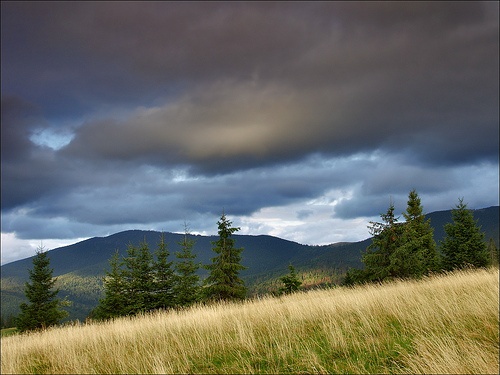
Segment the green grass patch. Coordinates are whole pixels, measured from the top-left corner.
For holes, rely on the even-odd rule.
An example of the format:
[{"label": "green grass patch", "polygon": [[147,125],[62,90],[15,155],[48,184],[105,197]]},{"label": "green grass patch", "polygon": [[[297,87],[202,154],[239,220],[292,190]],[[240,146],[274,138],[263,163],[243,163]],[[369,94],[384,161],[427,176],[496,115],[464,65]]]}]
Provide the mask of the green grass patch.
[{"label": "green grass patch", "polygon": [[14,335],[18,333],[17,328],[13,327],[15,328],[9,328],[1,329],[1,337],[5,337]]}]

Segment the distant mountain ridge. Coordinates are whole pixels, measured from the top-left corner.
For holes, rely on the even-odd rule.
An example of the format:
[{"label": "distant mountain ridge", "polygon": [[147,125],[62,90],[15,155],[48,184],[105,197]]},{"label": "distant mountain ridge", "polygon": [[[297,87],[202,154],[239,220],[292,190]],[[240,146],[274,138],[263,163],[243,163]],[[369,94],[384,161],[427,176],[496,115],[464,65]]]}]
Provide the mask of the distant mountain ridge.
[{"label": "distant mountain ridge", "polygon": [[[137,230],[129,230],[104,237],[95,237],[71,245],[58,248],[49,251],[51,266],[54,270],[54,275],[59,277],[60,296],[68,296],[69,300],[76,301],[72,313],[73,317],[84,318],[90,309],[96,304],[102,289],[102,277],[108,267],[108,261],[116,250],[125,255],[128,244],[137,245],[144,240],[150,245],[150,250],[154,252],[162,232]],[[362,267],[361,254],[371,242],[371,238],[356,242],[345,242],[326,245],[306,245],[267,235],[235,235],[236,247],[243,247],[242,264],[248,268],[240,273],[248,285],[258,280],[264,280],[287,272],[287,267],[291,262],[297,269],[308,270],[329,268],[342,272],[351,267]],[[23,299],[23,285],[28,279],[28,269],[32,269],[32,257],[1,265],[1,291],[2,315],[15,314],[16,308]],[[499,248],[499,206],[494,206],[473,211],[474,216],[485,233],[485,240],[493,239]],[[218,236],[209,236],[191,235],[196,242],[194,249],[198,262],[208,264],[214,255],[211,242],[217,240]],[[431,219],[436,243],[444,238],[444,224],[451,221],[451,210],[430,213],[425,216]],[[177,243],[182,240],[183,234],[166,232],[165,237],[171,256],[171,260],[175,260],[175,252],[179,250]]]}]

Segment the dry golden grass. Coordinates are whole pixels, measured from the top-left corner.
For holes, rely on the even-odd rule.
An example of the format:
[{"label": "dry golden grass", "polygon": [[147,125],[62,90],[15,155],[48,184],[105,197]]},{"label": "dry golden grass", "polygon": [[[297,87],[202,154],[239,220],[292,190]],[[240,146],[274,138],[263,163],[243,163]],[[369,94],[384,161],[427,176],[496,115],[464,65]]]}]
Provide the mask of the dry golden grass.
[{"label": "dry golden grass", "polygon": [[396,282],[389,284],[315,291],[278,298],[264,298],[243,303],[202,306],[179,312],[159,313],[111,322],[50,329],[44,332],[6,337],[1,340],[1,373],[10,373],[240,373],[499,373],[499,276],[498,269],[458,272],[417,281]]}]

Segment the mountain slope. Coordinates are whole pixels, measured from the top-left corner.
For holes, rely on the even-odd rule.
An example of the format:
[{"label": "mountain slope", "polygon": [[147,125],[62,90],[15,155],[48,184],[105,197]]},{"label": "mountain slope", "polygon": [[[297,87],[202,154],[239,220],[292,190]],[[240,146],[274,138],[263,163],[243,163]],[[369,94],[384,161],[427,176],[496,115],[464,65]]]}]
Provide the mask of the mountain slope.
[{"label": "mountain slope", "polygon": [[[61,297],[67,296],[74,304],[70,311],[72,318],[84,319],[92,307],[96,305],[102,290],[102,277],[108,266],[108,261],[116,250],[125,255],[128,244],[137,245],[144,240],[150,245],[150,250],[154,251],[161,236],[161,232],[134,230],[130,230],[103,237],[97,237],[49,251],[54,276],[58,277],[58,285]],[[305,245],[267,235],[235,235],[236,246],[245,248],[242,254],[242,264],[247,267],[241,274],[248,286],[274,279],[287,272],[287,266],[291,263],[301,271],[326,270],[330,273],[345,271],[348,267],[362,268],[361,255],[370,243],[372,239],[356,242],[317,246]],[[1,287],[2,317],[17,314],[19,303],[24,300],[23,285],[28,279],[28,269],[32,269],[32,257],[2,265],[1,270]],[[494,239],[498,248],[499,218],[499,206],[472,211],[486,235],[485,240]],[[197,257],[197,261],[207,265],[214,255],[211,242],[217,240],[217,236],[203,236],[195,235],[196,244],[193,250]],[[434,229],[435,240],[439,243],[444,237],[443,225],[451,220],[451,210],[431,213],[427,215]],[[171,253],[171,259],[175,261],[174,253],[180,249],[177,243],[182,240],[183,234],[165,233],[165,239]]]},{"label": "mountain slope", "polygon": [[[151,251],[154,251],[162,233],[153,231],[130,230],[111,235],[107,237],[96,237],[71,245],[49,251],[51,262],[51,266],[54,270],[54,277],[68,273],[75,272],[81,276],[100,275],[108,266],[108,261],[117,249],[124,256],[129,243],[136,246],[144,241],[148,243]],[[313,246],[303,245],[275,237],[264,235],[255,236],[243,235],[235,235],[236,247],[243,247],[242,262],[248,269],[242,272],[246,275],[273,270],[280,267],[284,264],[294,260],[307,260]],[[191,237],[196,241],[193,251],[197,256],[197,260],[206,265],[214,255],[211,242],[217,240],[217,236],[203,236],[195,235]],[[27,275],[27,271],[32,265],[32,257],[24,259],[2,266],[2,279],[4,277],[24,280]],[[184,235],[168,232],[164,234],[168,247],[174,259],[173,253],[179,250],[177,243],[181,241]]]}]

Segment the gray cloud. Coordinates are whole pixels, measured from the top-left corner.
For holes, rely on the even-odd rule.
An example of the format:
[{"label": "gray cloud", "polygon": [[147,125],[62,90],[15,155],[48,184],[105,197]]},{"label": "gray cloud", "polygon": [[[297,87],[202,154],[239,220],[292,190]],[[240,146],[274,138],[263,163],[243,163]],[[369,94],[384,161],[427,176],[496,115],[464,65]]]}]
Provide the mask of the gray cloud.
[{"label": "gray cloud", "polygon": [[[200,19],[201,8],[174,6],[165,14],[161,4],[132,13],[133,3],[117,11],[107,9],[95,19],[96,29],[72,26],[72,40],[81,38],[94,58],[107,61],[110,42],[115,41],[112,56],[131,63],[135,78],[147,70],[160,82],[182,80],[190,90],[180,88],[181,96],[136,109],[130,118],[120,121],[112,118],[85,123],[68,149],[69,154],[92,158],[131,159],[140,158],[151,162],[192,165],[195,171],[207,173],[225,172],[297,158],[319,150],[330,155],[343,155],[382,147],[392,151],[408,150],[417,162],[450,164],[468,162],[472,159],[496,159],[498,132],[498,52],[497,25],[487,22],[486,4],[462,3],[449,6],[440,4],[366,5],[333,4],[320,6],[288,5],[285,19],[281,7],[258,4],[232,6],[211,4],[205,7],[206,15]],[[193,22],[163,22],[162,14]],[[117,20],[111,25],[105,12],[111,12]],[[91,37],[95,33],[104,34],[103,38]],[[305,7],[310,10],[299,18]]]}]

